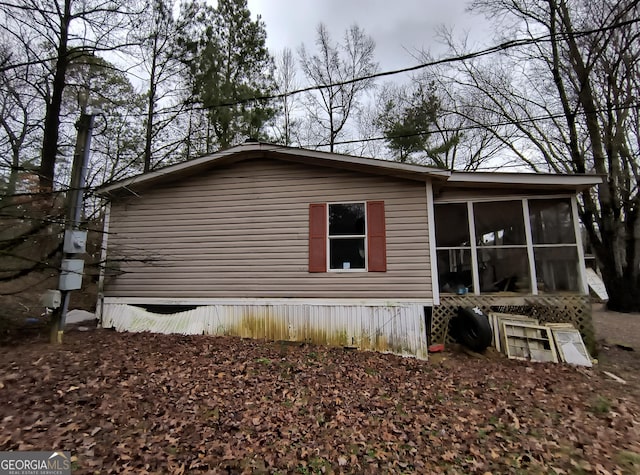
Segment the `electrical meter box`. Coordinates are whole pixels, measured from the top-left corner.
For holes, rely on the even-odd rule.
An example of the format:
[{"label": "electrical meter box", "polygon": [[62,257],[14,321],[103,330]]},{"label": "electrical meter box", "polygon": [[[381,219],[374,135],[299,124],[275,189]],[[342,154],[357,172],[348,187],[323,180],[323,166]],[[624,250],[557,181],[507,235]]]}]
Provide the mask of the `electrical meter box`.
[{"label": "electrical meter box", "polygon": [[41,297],[41,302],[44,307],[52,309],[59,308],[61,304],[61,294],[60,290],[46,290]]},{"label": "electrical meter box", "polygon": [[87,231],[83,230],[66,230],[64,237],[64,243],[63,252],[73,254],[78,253],[83,253],[86,251]]},{"label": "electrical meter box", "polygon": [[63,259],[62,262],[59,283],[59,289],[63,291],[76,290],[81,288],[84,264],[84,259]]}]

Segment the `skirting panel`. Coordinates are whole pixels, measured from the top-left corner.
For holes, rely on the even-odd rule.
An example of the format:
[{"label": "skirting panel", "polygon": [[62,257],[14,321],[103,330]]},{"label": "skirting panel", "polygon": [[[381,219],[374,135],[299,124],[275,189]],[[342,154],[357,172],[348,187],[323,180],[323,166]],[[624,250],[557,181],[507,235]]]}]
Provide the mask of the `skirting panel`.
[{"label": "skirting panel", "polygon": [[356,347],[360,349],[385,352],[427,359],[427,349],[424,307],[420,304],[399,304],[382,306],[357,305],[287,304],[218,304],[198,306],[190,310],[168,314],[154,313],[136,305],[104,302],[102,310],[102,326],[120,331],[190,334],[228,335],[259,339],[301,341],[317,344]]},{"label": "skirting panel", "polygon": [[447,331],[450,318],[456,315],[458,307],[464,306],[476,306],[485,312],[492,312],[511,313],[529,316],[536,318],[542,323],[572,323],[580,332],[588,350],[595,356],[596,344],[591,315],[591,305],[589,296],[575,295],[555,295],[516,297],[482,296],[469,295],[457,296],[440,296],[440,305],[433,308],[432,321],[430,331],[431,343],[443,343],[447,338]]}]

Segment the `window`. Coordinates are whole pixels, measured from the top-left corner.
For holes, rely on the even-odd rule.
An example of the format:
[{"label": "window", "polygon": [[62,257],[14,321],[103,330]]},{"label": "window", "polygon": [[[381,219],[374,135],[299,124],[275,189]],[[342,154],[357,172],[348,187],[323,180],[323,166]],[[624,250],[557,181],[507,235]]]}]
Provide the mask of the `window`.
[{"label": "window", "polygon": [[530,293],[531,289],[529,274],[529,264],[525,233],[525,226],[522,201],[514,201],[473,203],[473,207],[480,292],[494,292],[507,291],[525,293]]},{"label": "window", "polygon": [[365,269],[366,243],[365,216],[365,203],[346,203],[344,204],[329,204],[328,208],[329,214],[329,268],[346,270],[353,269]]},{"label": "window", "polygon": [[535,263],[537,274],[537,286],[540,293],[564,291],[577,291],[580,287],[578,278],[580,274],[575,232],[570,200],[566,199],[560,200],[539,199],[528,202]]},{"label": "window", "polygon": [[436,234],[437,252],[437,260],[440,291],[447,293],[460,293],[473,292],[472,264],[471,259],[471,247],[468,222],[468,212],[466,203],[455,203],[457,204],[435,205]]},{"label": "window", "polygon": [[435,205],[436,245],[439,287],[442,293],[484,293],[507,292],[524,293],[575,292],[580,289],[580,263],[570,198],[553,199],[529,199],[483,202],[445,203]]},{"label": "window", "polygon": [[310,204],[309,255],[309,272],[346,271],[359,271],[382,272],[386,271],[386,235],[384,209],[384,202],[380,201],[365,202],[316,204]]}]

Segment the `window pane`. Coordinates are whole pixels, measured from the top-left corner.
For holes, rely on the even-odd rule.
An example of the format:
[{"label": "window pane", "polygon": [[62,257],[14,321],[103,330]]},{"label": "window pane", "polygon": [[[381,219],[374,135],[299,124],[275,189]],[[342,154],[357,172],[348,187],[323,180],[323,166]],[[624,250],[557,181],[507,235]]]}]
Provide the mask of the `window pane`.
[{"label": "window pane", "polygon": [[511,248],[507,249],[501,248],[484,248],[478,249],[479,283],[481,292],[504,292],[502,291],[527,293],[531,291],[529,271],[529,262],[526,248]]},{"label": "window pane", "polygon": [[579,290],[579,265],[577,250],[574,246],[568,246],[566,247],[542,248],[534,248],[535,263],[536,267],[538,289],[540,293],[547,293],[563,291],[570,291],[575,292]]},{"label": "window pane", "polygon": [[571,205],[569,199],[549,199],[545,200],[529,200],[529,215],[531,223],[532,239],[534,244],[554,244],[575,243],[575,231],[572,216]]},{"label": "window pane", "polygon": [[342,235],[365,235],[365,212],[364,203],[353,203],[349,204],[329,204],[329,236]]},{"label": "window pane", "polygon": [[482,246],[511,245],[525,245],[526,241],[524,225],[524,221],[521,201],[508,201],[504,202],[497,202],[475,203],[473,204],[477,245]]},{"label": "window pane", "polygon": [[444,293],[458,293],[473,292],[471,254],[470,249],[458,249],[454,250],[437,250],[438,279],[440,291]]},{"label": "window pane", "polygon": [[464,202],[455,204],[436,204],[434,218],[435,218],[436,244],[437,247],[470,247],[470,245],[467,206]]},{"label": "window pane", "polygon": [[364,238],[345,238],[343,239],[330,239],[330,269],[365,269],[365,242]]}]

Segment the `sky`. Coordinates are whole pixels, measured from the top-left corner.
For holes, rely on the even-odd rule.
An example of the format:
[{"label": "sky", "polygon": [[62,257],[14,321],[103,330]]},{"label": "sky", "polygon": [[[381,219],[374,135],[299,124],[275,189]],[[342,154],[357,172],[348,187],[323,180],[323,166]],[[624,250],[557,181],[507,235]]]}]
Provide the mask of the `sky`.
[{"label": "sky", "polygon": [[261,15],[267,30],[267,46],[274,55],[287,46],[295,53],[303,42],[310,51],[313,51],[317,25],[323,21],[334,41],[338,41],[350,25],[356,23],[376,41],[376,58],[382,71],[399,69],[419,64],[415,56],[422,50],[429,50],[435,54],[445,52],[435,41],[437,27],[441,25],[454,28],[457,35],[468,35],[472,45],[477,45],[478,49],[491,41],[487,21],[466,11],[467,0],[248,0],[248,6],[253,15]]}]

